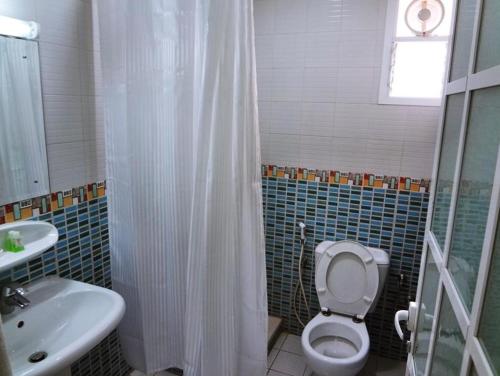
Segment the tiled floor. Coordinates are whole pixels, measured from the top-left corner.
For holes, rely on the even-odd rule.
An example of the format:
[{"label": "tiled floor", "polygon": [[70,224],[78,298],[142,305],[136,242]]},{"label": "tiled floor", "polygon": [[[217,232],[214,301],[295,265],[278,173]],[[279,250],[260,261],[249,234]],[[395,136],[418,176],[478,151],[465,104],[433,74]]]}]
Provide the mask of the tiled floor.
[{"label": "tiled floor", "polygon": [[[303,353],[299,336],[282,333],[268,356],[268,376],[313,376],[312,372],[307,366]],[[405,363],[388,359],[370,356],[366,365],[359,376],[405,376]]]},{"label": "tiled floor", "polygon": [[[166,371],[161,371],[147,376],[177,376],[177,374]],[[130,376],[146,376],[145,374],[136,370],[132,372],[131,372]]]},{"label": "tiled floor", "polygon": [[[308,368],[303,354],[299,336],[283,333],[279,337],[268,356],[268,371],[267,376],[315,376]],[[389,359],[374,356],[370,356],[366,365],[359,376],[405,376],[405,363]],[[164,372],[155,373],[154,376],[175,376],[171,372],[163,371]],[[145,375],[135,370],[130,376],[143,376]]]}]

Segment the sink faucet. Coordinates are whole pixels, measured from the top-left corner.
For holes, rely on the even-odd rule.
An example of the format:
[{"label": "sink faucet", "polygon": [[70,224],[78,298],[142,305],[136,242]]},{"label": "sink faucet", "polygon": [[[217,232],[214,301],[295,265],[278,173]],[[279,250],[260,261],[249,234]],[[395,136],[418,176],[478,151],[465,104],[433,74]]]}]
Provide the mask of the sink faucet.
[{"label": "sink faucet", "polygon": [[1,287],[0,304],[0,314],[8,314],[13,312],[16,306],[22,309],[27,307],[31,303],[28,299],[24,297],[25,291],[20,284],[16,283],[9,283]]}]

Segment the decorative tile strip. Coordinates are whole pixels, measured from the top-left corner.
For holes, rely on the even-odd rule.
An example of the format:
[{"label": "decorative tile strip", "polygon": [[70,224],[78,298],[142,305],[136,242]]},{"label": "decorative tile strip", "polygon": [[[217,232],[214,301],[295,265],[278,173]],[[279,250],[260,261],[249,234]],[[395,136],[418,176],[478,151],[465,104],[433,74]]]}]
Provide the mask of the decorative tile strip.
[{"label": "decorative tile strip", "polygon": [[63,208],[71,206],[97,198],[105,196],[106,192],[106,181],[101,181],[63,191],[54,192],[50,194],[0,206],[0,224],[8,223],[18,220],[24,220],[54,211]]},{"label": "decorative tile strip", "polygon": [[367,173],[342,172],[333,170],[312,170],[304,168],[290,167],[283,167],[272,165],[262,165],[262,177],[274,177],[297,180],[302,180],[320,182],[327,182],[330,184],[335,184],[357,186],[379,188],[422,193],[429,192],[430,186],[430,179],[416,179],[409,177],[402,177],[382,175],[378,175]]}]

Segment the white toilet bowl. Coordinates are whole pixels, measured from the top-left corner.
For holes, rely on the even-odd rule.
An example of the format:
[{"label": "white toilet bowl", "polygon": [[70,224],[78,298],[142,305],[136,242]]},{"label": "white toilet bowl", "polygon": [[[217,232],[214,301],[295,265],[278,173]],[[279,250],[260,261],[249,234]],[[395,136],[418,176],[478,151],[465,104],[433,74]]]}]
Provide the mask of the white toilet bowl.
[{"label": "white toilet bowl", "polygon": [[320,313],[306,325],[302,334],[301,341],[304,354],[306,356],[309,367],[319,376],[350,376],[358,374],[364,366],[368,358],[369,348],[370,343],[367,329],[364,322],[358,323],[354,322],[351,318],[334,314],[326,316]]},{"label": "white toilet bowl", "polygon": [[304,329],[301,340],[303,351],[309,366],[318,376],[352,376],[359,373],[367,361],[370,344],[369,336],[364,319],[369,310],[375,306],[383,286],[389,265],[389,259],[387,253],[380,249],[368,248],[352,241],[324,241],[315,248],[315,280],[316,290],[321,308],[327,315],[320,313],[309,322]]}]

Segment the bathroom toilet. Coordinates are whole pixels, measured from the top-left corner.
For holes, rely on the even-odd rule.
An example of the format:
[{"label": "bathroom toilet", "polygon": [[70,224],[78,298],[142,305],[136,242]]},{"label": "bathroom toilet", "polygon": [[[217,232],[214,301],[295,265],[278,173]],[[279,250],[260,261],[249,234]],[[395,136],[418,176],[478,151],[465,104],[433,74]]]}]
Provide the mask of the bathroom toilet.
[{"label": "bathroom toilet", "polygon": [[377,248],[365,247],[354,241],[324,241],[315,248],[315,285],[322,311],[309,322],[304,329],[301,339],[303,351],[310,369],[318,376],[347,376],[356,375],[364,366],[368,357],[370,342],[368,333],[364,319],[366,314],[374,309],[383,287],[389,268],[389,257],[385,251]]}]

